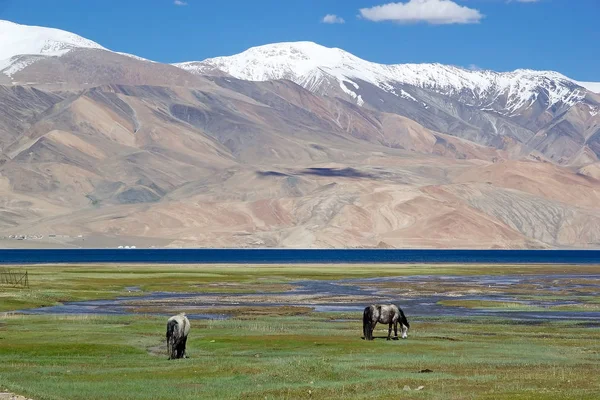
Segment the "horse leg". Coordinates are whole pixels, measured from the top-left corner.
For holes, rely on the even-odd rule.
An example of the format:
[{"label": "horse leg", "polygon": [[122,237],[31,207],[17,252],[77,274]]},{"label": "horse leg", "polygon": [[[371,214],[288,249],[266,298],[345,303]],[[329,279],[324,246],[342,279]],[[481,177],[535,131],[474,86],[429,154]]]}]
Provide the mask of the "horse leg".
[{"label": "horse leg", "polygon": [[187,358],[186,351],[187,336],[183,338],[182,345],[182,358]]},{"label": "horse leg", "polygon": [[374,340],[373,333],[375,328],[377,324],[377,321],[376,321],[371,325],[370,336],[370,340]]},{"label": "horse leg", "polygon": [[185,350],[186,338],[181,338],[179,342],[178,349],[178,358],[185,358]]},{"label": "horse leg", "polygon": [[176,357],[176,344],[174,339],[173,338],[169,338],[168,344],[169,360],[177,358]]},{"label": "horse leg", "polygon": [[398,324],[397,320],[394,324],[394,333],[395,337],[394,337],[396,341],[398,338]]},{"label": "horse leg", "polygon": [[393,323],[391,322],[390,321],[388,331],[388,335],[387,339],[388,341],[391,340],[391,335],[392,327]]},{"label": "horse leg", "polygon": [[180,357],[181,352],[180,349],[180,340],[175,340],[173,346],[173,358],[175,359],[179,359]]}]

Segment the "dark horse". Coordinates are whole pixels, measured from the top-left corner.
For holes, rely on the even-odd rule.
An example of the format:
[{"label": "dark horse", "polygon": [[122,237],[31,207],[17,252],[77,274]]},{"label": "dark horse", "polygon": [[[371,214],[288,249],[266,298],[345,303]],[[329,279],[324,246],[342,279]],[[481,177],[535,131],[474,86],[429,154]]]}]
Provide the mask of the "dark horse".
[{"label": "dark horse", "polygon": [[167,340],[167,348],[169,355],[169,359],[187,358],[186,353],[186,344],[188,335],[190,330],[190,323],[184,312],[168,319],[167,324],[166,338]]},{"label": "dark horse", "polygon": [[364,309],[363,318],[363,332],[365,340],[373,340],[373,332],[377,323],[389,324],[389,327],[387,340],[391,339],[392,326],[394,326],[395,339],[398,339],[398,322],[401,322],[402,338],[407,338],[407,332],[410,327],[410,325],[401,309],[395,305],[390,304],[388,305],[370,305]]}]

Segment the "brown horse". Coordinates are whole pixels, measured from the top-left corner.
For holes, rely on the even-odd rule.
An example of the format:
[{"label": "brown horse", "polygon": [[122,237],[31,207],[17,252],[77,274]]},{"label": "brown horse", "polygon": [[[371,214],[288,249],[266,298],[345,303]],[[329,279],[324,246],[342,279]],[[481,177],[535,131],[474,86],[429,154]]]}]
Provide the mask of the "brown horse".
[{"label": "brown horse", "polygon": [[402,336],[403,339],[407,338],[407,333],[410,325],[401,309],[395,305],[391,304],[387,305],[371,305],[365,308],[363,314],[363,334],[365,340],[373,340],[373,332],[377,323],[389,324],[387,341],[391,339],[392,326],[394,327],[395,339],[398,339],[398,322],[401,322]]}]

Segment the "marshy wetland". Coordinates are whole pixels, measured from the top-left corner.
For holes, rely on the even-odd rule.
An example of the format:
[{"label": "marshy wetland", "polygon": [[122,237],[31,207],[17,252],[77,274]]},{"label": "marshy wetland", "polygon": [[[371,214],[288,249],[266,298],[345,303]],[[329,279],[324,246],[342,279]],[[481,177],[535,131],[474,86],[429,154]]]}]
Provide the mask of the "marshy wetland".
[{"label": "marshy wetland", "polygon": [[[367,265],[152,265],[28,266],[30,289],[1,288],[0,296],[0,368],[0,388],[38,399],[169,399],[175,389],[179,398],[270,399],[328,398],[507,399],[596,399],[600,390],[600,270],[600,266],[538,265]],[[386,342],[387,327],[378,325],[373,343],[362,340],[362,310],[367,304],[393,302],[402,307],[411,324],[407,340]],[[184,310],[193,324],[188,343],[189,359],[168,361],[164,336],[165,316]]]}]

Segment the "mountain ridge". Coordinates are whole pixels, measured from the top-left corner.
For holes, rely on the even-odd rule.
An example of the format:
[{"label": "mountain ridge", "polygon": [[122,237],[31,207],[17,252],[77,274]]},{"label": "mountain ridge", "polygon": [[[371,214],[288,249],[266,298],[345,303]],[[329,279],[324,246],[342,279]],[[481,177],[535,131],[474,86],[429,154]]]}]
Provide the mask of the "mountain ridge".
[{"label": "mountain ridge", "polygon": [[[435,63],[381,64],[365,60],[339,48],[330,48],[308,41],[274,43],[252,47],[236,55],[211,58],[200,61],[191,61],[173,64],[193,72],[202,73],[210,73],[213,69],[218,69],[240,79],[261,81],[275,79],[306,79],[306,74],[315,74],[318,69],[328,72],[335,70],[341,76],[360,78],[375,83],[383,83],[391,80],[423,87],[432,87],[432,79],[437,74],[439,87],[445,88],[453,86],[458,89],[475,89],[478,84],[483,92],[495,84],[501,86],[501,91],[510,83],[510,79],[516,77],[527,77],[544,78],[569,82],[588,90],[597,90],[600,83],[577,81],[555,71],[540,71],[523,68],[508,72],[498,72],[491,70],[472,70],[462,67]],[[453,77],[448,72],[456,73],[459,70],[464,76]],[[487,81],[490,77],[497,82]],[[426,71],[425,75],[419,74]]]},{"label": "mountain ridge", "polygon": [[[297,41],[268,44],[252,47],[237,55],[209,58],[202,61],[190,61],[171,64],[184,69],[204,73],[222,65],[226,61],[231,62],[235,61],[239,64],[231,66],[224,71],[239,79],[253,80],[288,79],[284,76],[287,71],[250,70],[242,73],[240,69],[239,58],[248,58],[253,62],[252,57],[245,57],[254,53],[269,58],[277,57],[293,61],[295,65],[290,70],[299,75],[316,68],[330,68],[345,61],[387,69],[389,73],[404,67],[407,71],[403,83],[416,84],[424,84],[431,76],[419,81],[417,76],[409,74],[418,68],[427,69],[434,68],[459,71],[482,78],[495,75],[506,76],[514,75],[545,76],[552,79],[563,79],[588,90],[600,92],[600,82],[588,82],[578,81],[555,71],[541,71],[529,69],[518,69],[507,72],[498,72],[491,70],[471,70],[463,67],[438,63],[404,64],[381,64],[364,60],[340,48],[329,48],[310,41]],[[5,20],[0,20],[0,38],[4,44],[0,51],[0,70],[6,74],[5,69],[11,66],[10,61],[13,57],[26,56],[61,56],[76,48],[99,49],[145,61],[155,62],[136,55],[110,50],[98,43],[73,33],[55,28],[24,25]],[[356,77],[365,78],[364,72]],[[480,79],[479,83],[485,86],[485,82]],[[471,84],[475,81],[466,80]],[[441,82],[442,87],[447,86]]]}]

